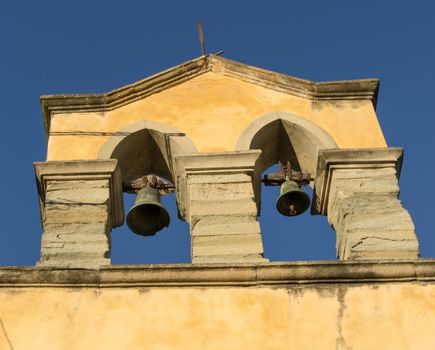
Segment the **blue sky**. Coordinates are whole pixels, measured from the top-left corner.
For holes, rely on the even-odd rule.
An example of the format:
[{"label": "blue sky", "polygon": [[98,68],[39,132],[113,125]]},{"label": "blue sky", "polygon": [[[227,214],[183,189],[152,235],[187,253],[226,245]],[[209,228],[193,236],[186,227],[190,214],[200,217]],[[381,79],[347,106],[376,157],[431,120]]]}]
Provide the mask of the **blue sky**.
[{"label": "blue sky", "polygon": [[[203,20],[207,52],[225,50],[224,57],[290,75],[317,81],[380,77],[381,83],[377,112],[382,129],[389,145],[405,147],[405,156],[401,179],[401,199],[414,219],[423,257],[435,257],[434,206],[435,190],[432,181],[434,172],[435,119],[435,3],[431,1],[300,1],[109,1],[41,1],[3,1],[0,5],[0,77],[2,170],[0,174],[2,186],[0,245],[0,265],[32,265],[38,260],[41,235],[33,162],[45,159],[46,147],[39,96],[60,93],[100,93],[125,85],[200,55],[196,19]],[[308,213],[298,218],[285,218],[276,213],[274,204],[278,188],[268,188],[263,194],[261,223],[266,255],[271,260],[310,260],[335,258],[335,238],[324,217],[312,217]],[[113,263],[176,263],[189,262],[189,241],[188,224],[177,219],[173,196],[166,196],[165,202],[171,215],[171,227],[150,238],[136,236],[125,228],[113,230]],[[127,209],[134,198],[126,196]]]}]

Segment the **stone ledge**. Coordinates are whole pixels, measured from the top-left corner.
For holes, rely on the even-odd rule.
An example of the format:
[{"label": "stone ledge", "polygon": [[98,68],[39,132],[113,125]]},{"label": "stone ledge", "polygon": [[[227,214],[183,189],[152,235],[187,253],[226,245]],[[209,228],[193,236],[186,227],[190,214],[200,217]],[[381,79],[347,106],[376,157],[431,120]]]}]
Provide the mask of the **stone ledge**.
[{"label": "stone ledge", "polygon": [[88,287],[99,288],[132,287],[200,287],[227,286],[271,286],[329,284],[389,283],[394,282],[435,282],[435,259],[417,259],[415,260],[390,260],[340,261],[279,262],[259,264],[213,264],[147,265],[115,265],[103,267],[98,270],[84,269],[17,267],[0,266],[0,287],[6,288],[31,287]]}]

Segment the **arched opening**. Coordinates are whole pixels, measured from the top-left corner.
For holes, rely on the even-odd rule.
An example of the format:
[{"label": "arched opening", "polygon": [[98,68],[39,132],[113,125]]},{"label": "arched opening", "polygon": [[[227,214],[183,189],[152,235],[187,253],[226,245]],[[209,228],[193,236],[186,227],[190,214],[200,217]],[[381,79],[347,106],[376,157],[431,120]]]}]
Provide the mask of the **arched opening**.
[{"label": "arched opening", "polygon": [[257,163],[257,168],[260,173],[280,161],[285,162],[289,160],[293,169],[314,174],[316,169],[318,153],[319,149],[329,149],[338,147],[335,141],[328,133],[318,126],[304,118],[285,112],[273,112],[257,119],[246,128],[239,138],[236,148],[237,151],[253,149],[261,149],[262,153]]},{"label": "arched opening", "polygon": [[[259,219],[262,235],[265,258],[271,261],[295,261],[318,260],[332,260],[336,258],[335,247],[335,233],[332,228],[328,225],[326,217],[318,215],[314,216],[310,215],[309,210],[302,214],[297,216],[291,217],[281,215],[276,209],[276,202],[280,192],[279,186],[266,186],[262,183],[261,204],[261,215]],[[275,164],[264,171],[263,175],[278,171],[278,166]],[[312,190],[310,186],[306,186],[302,189],[312,198]]]},{"label": "arched opening", "polygon": [[[274,112],[260,118],[253,122],[240,136],[236,150],[260,149],[262,153],[259,158],[256,167],[257,176],[279,171],[277,164],[280,160],[284,164],[289,161],[293,170],[310,173],[313,178],[316,172],[318,153],[319,149],[328,149],[337,147],[333,138],[322,129],[313,123],[301,117],[286,112]],[[319,216],[311,216],[309,210],[300,216],[292,217],[283,216],[276,211],[276,201],[279,195],[279,186],[268,187],[263,184],[261,188],[261,215],[259,219],[263,238],[265,257],[273,261],[335,259],[335,234],[328,224],[325,217]],[[312,191],[309,185],[303,189],[312,197]]]},{"label": "arched opening", "polygon": [[178,154],[193,153],[197,152],[196,148],[191,140],[183,133],[171,127],[158,123],[150,121],[138,121],[116,132],[101,148],[98,157],[100,159],[118,159],[119,165],[121,169],[122,181],[125,182],[143,175],[153,173],[173,181],[173,162],[174,156]]},{"label": "arched opening", "polygon": [[[153,236],[145,237],[137,235],[130,231],[126,224],[116,229],[112,230],[112,243],[111,252],[112,264],[170,264],[191,263],[190,248],[190,236],[188,223],[178,219],[177,207],[175,202],[175,194],[161,196],[161,202],[165,207],[168,212],[171,219],[169,227],[163,229]],[[125,215],[134,203],[136,195],[132,194],[124,193],[124,197]]]},{"label": "arched opening", "polygon": [[[147,121],[139,121],[117,132],[104,144],[99,153],[99,159],[117,159],[120,167],[123,186],[127,187],[130,182],[145,175],[154,174],[172,182],[174,181],[173,168],[173,159],[175,155],[186,153],[196,153],[196,148],[187,136],[175,129],[158,123]],[[126,224],[112,231],[112,238],[111,256],[113,264],[189,263],[191,261],[190,254],[190,242],[189,225],[179,220],[174,193],[161,196],[161,201],[168,212],[171,220],[169,227],[163,229],[153,236],[145,237],[137,235],[130,231]],[[136,194],[124,193],[125,215],[135,202]]]}]

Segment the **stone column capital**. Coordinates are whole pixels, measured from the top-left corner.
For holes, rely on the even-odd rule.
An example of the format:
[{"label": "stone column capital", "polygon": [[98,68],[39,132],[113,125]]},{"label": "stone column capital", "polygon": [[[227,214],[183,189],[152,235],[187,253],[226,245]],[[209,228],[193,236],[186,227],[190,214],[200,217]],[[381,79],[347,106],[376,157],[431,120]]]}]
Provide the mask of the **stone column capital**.
[{"label": "stone column capital", "polygon": [[261,153],[261,150],[251,150],[247,151],[224,152],[216,153],[203,153],[185,154],[175,155],[175,177],[190,175],[191,174],[222,174],[239,173],[243,172],[251,174],[254,172],[256,162]]},{"label": "stone column capital", "polygon": [[117,159],[111,159],[107,160],[87,160],[65,161],[58,161],[36,162],[34,164],[40,205],[41,217],[43,219],[45,211],[45,200],[47,184],[48,181],[54,181],[59,180],[61,181],[106,180],[110,181],[109,182],[111,217],[111,226],[114,227],[122,226],[124,219],[124,212],[122,190],[122,183],[120,170]]},{"label": "stone column capital", "polygon": [[174,156],[175,164],[174,170],[177,189],[177,201],[179,212],[179,216],[184,219],[188,218],[189,208],[189,192],[187,188],[187,178],[195,176],[204,176],[231,175],[231,174],[238,175],[244,174],[249,176],[252,180],[257,207],[259,207],[259,195],[261,188],[261,181],[260,174],[256,174],[256,164],[262,150],[249,150],[245,151],[206,153],[182,154]]},{"label": "stone column capital", "polygon": [[319,152],[315,182],[313,193],[313,199],[311,211],[313,215],[327,215],[327,211],[330,194],[330,187],[334,171],[341,169],[366,169],[389,168],[394,168],[398,179],[399,178],[403,159],[403,148],[397,147],[392,147],[388,148],[369,148],[347,149],[322,149]]}]

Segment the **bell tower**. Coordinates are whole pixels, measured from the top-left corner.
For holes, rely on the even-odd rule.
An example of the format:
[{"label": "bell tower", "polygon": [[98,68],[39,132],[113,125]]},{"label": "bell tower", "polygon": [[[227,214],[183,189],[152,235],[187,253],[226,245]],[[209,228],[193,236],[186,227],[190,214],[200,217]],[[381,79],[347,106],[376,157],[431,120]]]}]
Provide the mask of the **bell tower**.
[{"label": "bell tower", "polygon": [[[314,186],[311,214],[327,216],[336,233],[338,260],[401,258],[418,258],[418,243],[410,215],[400,201],[398,180],[402,163],[403,149],[387,147],[375,113],[379,81],[375,79],[317,83],[271,72],[212,55],[205,55],[130,85],[100,95],[49,95],[41,98],[48,143],[47,161],[35,163],[43,230],[40,266],[54,266],[99,268],[110,264],[110,229],[124,224],[123,191],[137,193],[136,204],[129,210],[126,220],[130,229],[137,234],[147,236],[156,234],[172,220],[159,200],[160,195],[175,191],[180,218],[190,224],[192,263],[265,263],[260,225],[261,182],[281,186],[281,194],[277,201],[277,210],[290,218],[308,209],[310,201],[302,186]],[[279,173],[259,177],[264,170],[280,162]]]},{"label": "bell tower", "polygon": [[[419,258],[419,247],[412,220],[399,198],[399,178],[403,162],[403,148],[387,146],[375,112],[379,81],[375,79],[315,83],[253,67],[212,55],[205,55],[109,93],[90,95],[49,95],[41,98],[48,145],[46,161],[35,163],[42,228],[41,258],[35,266],[0,266],[0,349],[144,349],[199,350],[208,349],[274,349],[435,349],[435,259]],[[281,187],[275,209],[286,217],[291,232],[293,217],[305,211],[326,217],[336,234],[336,260],[269,262],[263,253],[261,199],[261,184]],[[111,230],[125,224],[144,241],[178,220],[185,220],[190,226],[192,264],[120,265],[111,264]],[[158,197],[175,192],[178,214],[170,217]],[[123,193],[136,193],[136,203],[124,212]],[[277,163],[280,170],[260,176]],[[304,191],[311,185],[313,199]]]}]

